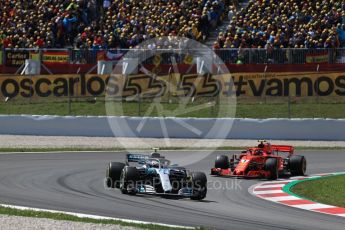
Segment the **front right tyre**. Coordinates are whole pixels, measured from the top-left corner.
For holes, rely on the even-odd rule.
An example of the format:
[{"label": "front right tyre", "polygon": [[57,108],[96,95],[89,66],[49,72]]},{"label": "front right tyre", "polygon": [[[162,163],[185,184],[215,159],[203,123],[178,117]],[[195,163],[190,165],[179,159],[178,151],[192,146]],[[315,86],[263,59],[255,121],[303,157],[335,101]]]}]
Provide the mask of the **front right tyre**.
[{"label": "front right tyre", "polygon": [[125,194],[135,195],[137,192],[137,190],[136,185],[139,177],[139,173],[136,167],[126,166],[125,166],[122,171],[121,173],[120,180],[120,186],[119,186],[122,193]]},{"label": "front right tyre", "polygon": [[292,176],[304,176],[306,171],[307,164],[306,159],[304,156],[294,155],[290,157],[289,162],[290,172]]},{"label": "front right tyre", "polygon": [[192,190],[192,194],[191,199],[194,200],[201,200],[205,198],[207,193],[207,178],[205,173],[201,172],[192,172],[191,174]]},{"label": "front right tyre", "polygon": [[229,160],[228,156],[224,155],[220,155],[222,156],[217,156],[215,163],[215,168],[226,169],[228,169],[230,167],[229,164]]},{"label": "front right tyre", "polygon": [[272,180],[276,180],[278,177],[278,160],[275,158],[268,158],[265,163],[265,170],[269,171],[270,173],[267,179]]},{"label": "front right tyre", "polygon": [[125,164],[124,163],[116,162],[111,162],[107,165],[106,174],[106,186],[109,188],[119,188],[120,177],[121,175],[122,170],[125,166]]}]

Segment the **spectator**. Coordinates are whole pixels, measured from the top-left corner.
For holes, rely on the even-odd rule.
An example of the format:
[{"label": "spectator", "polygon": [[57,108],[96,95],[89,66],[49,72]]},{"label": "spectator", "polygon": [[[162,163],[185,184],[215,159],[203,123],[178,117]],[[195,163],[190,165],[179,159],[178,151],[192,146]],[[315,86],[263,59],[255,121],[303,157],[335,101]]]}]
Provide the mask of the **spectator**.
[{"label": "spectator", "polygon": [[[127,48],[134,47],[144,40],[160,36],[178,35],[201,41],[205,40],[211,30],[221,23],[223,17],[227,15],[229,0],[159,0],[145,1],[135,0],[131,1],[125,0],[30,0],[24,1],[14,0],[12,1],[0,1],[0,45],[6,48],[11,47],[27,48],[32,47],[54,47],[58,48],[65,47],[83,48],[88,47],[96,49],[103,48]],[[13,37],[18,34],[18,38]]]},{"label": "spectator", "polygon": [[[345,37],[341,28],[344,24],[345,14],[343,10],[344,5],[342,1],[338,0],[330,1],[323,1],[319,0],[313,1],[306,1],[290,0],[280,1],[276,0],[264,1],[250,0],[247,8],[239,11],[233,16],[230,9],[228,16],[232,16],[232,20],[225,34],[220,34],[218,39],[219,43],[230,40],[232,46],[236,48],[242,47],[251,48],[256,48],[270,45],[269,49],[288,48],[334,48],[344,43]],[[226,47],[230,46],[228,41]]]},{"label": "spectator", "polygon": [[229,9],[228,16],[228,20],[232,20],[233,17],[236,11],[236,8],[234,6],[230,6]]}]

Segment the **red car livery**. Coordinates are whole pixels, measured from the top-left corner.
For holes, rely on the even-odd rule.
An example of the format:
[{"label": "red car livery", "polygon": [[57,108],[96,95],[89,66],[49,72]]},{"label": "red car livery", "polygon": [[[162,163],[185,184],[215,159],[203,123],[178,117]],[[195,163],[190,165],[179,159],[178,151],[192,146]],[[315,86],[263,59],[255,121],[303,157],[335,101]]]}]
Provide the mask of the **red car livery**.
[{"label": "red car livery", "polygon": [[304,156],[294,155],[294,147],[285,145],[272,145],[262,140],[259,145],[256,147],[249,148],[240,154],[233,155],[230,159],[225,155],[218,156],[215,162],[215,167],[211,169],[211,175],[224,176],[229,176],[253,178],[264,178],[274,180],[283,175],[300,176],[304,176],[306,169],[306,160]]}]

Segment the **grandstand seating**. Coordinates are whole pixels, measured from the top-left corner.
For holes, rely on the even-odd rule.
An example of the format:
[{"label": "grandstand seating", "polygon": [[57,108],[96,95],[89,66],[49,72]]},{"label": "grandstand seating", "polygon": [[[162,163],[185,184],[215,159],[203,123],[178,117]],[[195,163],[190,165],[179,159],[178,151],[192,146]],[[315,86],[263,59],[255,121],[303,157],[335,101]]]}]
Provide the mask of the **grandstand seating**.
[{"label": "grandstand seating", "polygon": [[330,48],[343,47],[345,40],[345,11],[345,2],[340,0],[332,0],[328,1],[322,0],[305,1],[295,0],[250,0],[247,8],[243,9],[232,15],[232,19],[227,31],[220,33],[217,41],[214,45],[214,48],[264,48],[268,49],[283,48]]},{"label": "grandstand seating", "polygon": [[105,48],[129,48],[134,47],[139,43],[144,40],[159,36],[177,35],[189,37],[198,40],[204,40],[211,29],[218,25],[227,11],[230,1],[226,0],[136,0],[129,1],[125,0],[28,0],[24,1],[14,0],[5,0],[0,2],[0,47],[9,48],[62,48],[71,47],[83,49],[89,48],[94,49]]}]

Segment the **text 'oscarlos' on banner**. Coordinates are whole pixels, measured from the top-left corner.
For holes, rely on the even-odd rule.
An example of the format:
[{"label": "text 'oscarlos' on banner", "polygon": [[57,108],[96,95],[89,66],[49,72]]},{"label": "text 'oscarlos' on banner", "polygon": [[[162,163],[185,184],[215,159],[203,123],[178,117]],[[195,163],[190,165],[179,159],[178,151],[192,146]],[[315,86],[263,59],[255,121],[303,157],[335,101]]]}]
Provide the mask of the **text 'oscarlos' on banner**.
[{"label": "text 'oscarlos' on banner", "polygon": [[268,96],[275,96],[279,97],[286,96],[341,96],[345,95],[345,74],[341,72],[338,73],[242,73],[219,75],[212,75],[208,74],[202,75],[191,74],[187,75],[175,74],[154,77],[142,74],[129,76],[117,75],[48,75],[27,76],[7,75],[0,76],[0,98],[4,98],[8,97],[12,98],[21,97],[25,98],[36,97],[97,96],[103,96],[107,93],[108,96],[120,97],[127,97],[139,95],[144,98],[191,95],[196,96],[230,96],[235,94],[239,97],[244,96],[251,96],[255,97]]}]

